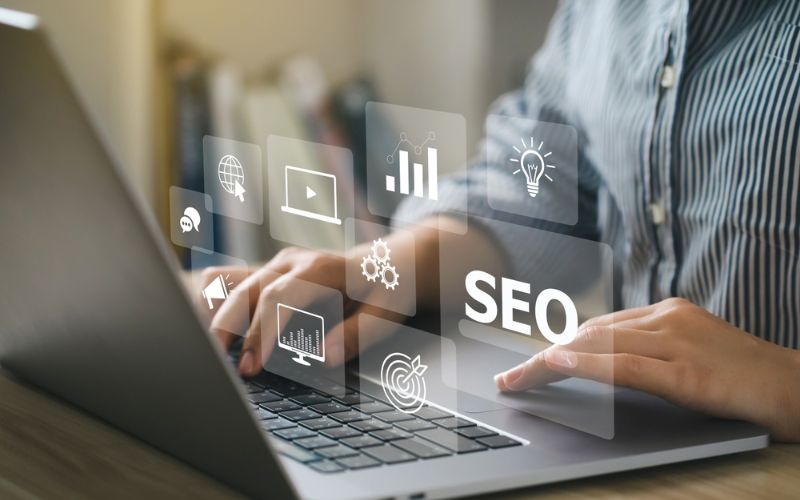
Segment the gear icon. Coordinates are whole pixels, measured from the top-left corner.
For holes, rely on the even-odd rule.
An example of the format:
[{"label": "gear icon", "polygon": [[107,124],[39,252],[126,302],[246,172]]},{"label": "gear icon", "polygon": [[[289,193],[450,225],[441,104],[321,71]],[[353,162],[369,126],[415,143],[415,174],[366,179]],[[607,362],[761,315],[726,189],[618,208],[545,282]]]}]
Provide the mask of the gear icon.
[{"label": "gear icon", "polygon": [[387,289],[392,289],[393,291],[398,284],[399,275],[394,266],[386,263],[381,270],[381,281]]},{"label": "gear icon", "polygon": [[388,263],[390,258],[390,253],[391,251],[386,242],[380,238],[376,239],[378,240],[373,240],[373,244],[371,248],[372,256],[379,264],[384,265]]},{"label": "gear icon", "polygon": [[381,273],[381,268],[378,263],[376,259],[371,255],[362,258],[361,267],[362,274],[367,280],[371,282],[375,282]]}]

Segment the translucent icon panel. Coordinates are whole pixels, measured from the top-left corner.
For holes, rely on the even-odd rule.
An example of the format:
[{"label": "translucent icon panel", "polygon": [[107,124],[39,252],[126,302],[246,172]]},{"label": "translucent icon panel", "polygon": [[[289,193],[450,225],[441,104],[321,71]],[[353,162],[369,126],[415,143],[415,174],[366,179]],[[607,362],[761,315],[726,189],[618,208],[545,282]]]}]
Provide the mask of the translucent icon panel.
[{"label": "translucent icon panel", "polygon": [[268,176],[270,232],[273,238],[299,246],[316,249],[344,250],[343,220],[353,216],[356,192],[353,177],[353,160],[351,152],[344,148],[273,135],[268,136]]},{"label": "translucent icon panel", "polygon": [[487,195],[489,204],[493,209],[533,218],[571,225],[578,222],[578,144],[577,131],[570,126],[502,115],[490,115],[487,119],[485,155],[487,167]]},{"label": "translucent icon panel", "polygon": [[191,252],[192,287],[191,295],[203,324],[209,329],[218,330],[239,336],[246,336],[251,322],[250,314],[249,295],[247,288],[247,279],[253,271],[244,260],[194,247]]},{"label": "translucent icon panel", "polygon": [[415,238],[410,231],[399,229],[392,231],[389,227],[369,222],[349,218],[346,222],[347,259],[346,280],[347,295],[352,299],[378,307],[410,316],[416,314]]},{"label": "translucent icon panel", "polygon": [[380,387],[379,398],[386,402],[396,411],[414,416],[426,406],[442,407],[455,411],[458,403],[456,393],[444,383],[444,379],[454,379],[453,365],[447,362],[452,340],[369,314],[360,314],[358,320],[358,337],[360,353],[359,364],[360,374]]},{"label": "translucent icon panel", "polygon": [[187,248],[198,247],[213,251],[214,247],[214,226],[212,213],[213,209],[211,197],[202,193],[173,186],[169,188],[170,210],[170,230],[171,240],[174,244]]},{"label": "translucent icon panel", "polygon": [[[367,132],[367,187],[368,209],[374,215],[386,217],[404,217],[403,212],[395,213],[399,204],[404,203],[429,212],[446,211],[466,225],[467,195],[459,191],[449,191],[444,177],[463,177],[466,170],[466,128],[463,116],[456,114],[368,101],[366,108]],[[412,224],[419,222],[418,217],[398,221]],[[448,225],[445,229],[466,230],[460,225]]]},{"label": "translucent icon panel", "polygon": [[255,315],[259,324],[253,326],[253,330],[259,332],[265,370],[333,395],[342,396],[346,393],[345,384],[344,356],[345,336],[343,321],[344,307],[342,294],[338,290],[297,278],[290,274],[273,273],[264,268],[258,271],[259,291]]},{"label": "translucent icon panel", "polygon": [[[473,226],[483,226],[481,233],[443,236],[440,241],[441,290],[448,290],[441,297],[442,334],[455,342],[458,389],[484,399],[530,413],[608,439],[614,436],[614,387],[608,383],[613,379],[613,358],[606,355],[614,352],[613,316],[606,317],[611,326],[600,335],[587,338],[579,328],[581,321],[613,311],[613,257],[610,247],[604,244],[499,221],[478,218]],[[598,354],[594,360],[596,380],[565,379],[541,360],[513,374],[524,375],[525,384],[505,386],[497,382],[494,377],[517,366],[546,349],[563,359],[573,359],[567,352]],[[477,244],[475,238],[492,240],[487,244]],[[462,248],[471,248],[472,252],[464,253]]]},{"label": "translucent icon panel", "polygon": [[213,199],[215,213],[257,224],[262,224],[264,211],[262,157],[261,149],[258,145],[205,135],[203,142],[204,172],[205,190]]}]

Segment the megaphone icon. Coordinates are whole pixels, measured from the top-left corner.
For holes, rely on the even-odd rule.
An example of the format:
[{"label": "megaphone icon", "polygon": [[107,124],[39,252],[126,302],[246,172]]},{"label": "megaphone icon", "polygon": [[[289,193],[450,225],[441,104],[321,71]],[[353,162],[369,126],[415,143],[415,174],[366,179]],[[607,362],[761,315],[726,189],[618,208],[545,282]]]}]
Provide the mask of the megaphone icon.
[{"label": "megaphone icon", "polygon": [[223,276],[219,275],[208,285],[204,289],[201,293],[202,295],[207,301],[209,309],[214,310],[214,305],[211,299],[226,299],[228,296],[228,291]]}]

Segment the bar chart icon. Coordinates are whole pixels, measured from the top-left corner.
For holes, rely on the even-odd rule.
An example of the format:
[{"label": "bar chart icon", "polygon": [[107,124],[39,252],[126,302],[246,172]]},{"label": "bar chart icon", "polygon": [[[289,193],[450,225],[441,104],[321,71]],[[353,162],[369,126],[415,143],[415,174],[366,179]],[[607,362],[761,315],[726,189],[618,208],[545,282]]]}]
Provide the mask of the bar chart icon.
[{"label": "bar chart icon", "polygon": [[[387,156],[388,163],[393,164],[396,155],[398,162],[398,170],[397,175],[387,174],[385,180],[385,187],[387,192],[398,192],[404,195],[412,195],[423,199],[427,190],[427,198],[438,201],[438,151],[435,147],[426,146],[428,142],[435,140],[435,132],[429,132],[428,137],[421,145],[415,145],[409,141],[405,133],[401,133],[400,140],[392,154]],[[417,156],[422,154],[423,148],[427,148],[427,165],[417,162],[409,162],[409,150],[413,150]],[[405,146],[411,146],[406,149],[401,149]],[[427,176],[427,189],[425,180]],[[413,166],[413,178],[411,177]]]}]

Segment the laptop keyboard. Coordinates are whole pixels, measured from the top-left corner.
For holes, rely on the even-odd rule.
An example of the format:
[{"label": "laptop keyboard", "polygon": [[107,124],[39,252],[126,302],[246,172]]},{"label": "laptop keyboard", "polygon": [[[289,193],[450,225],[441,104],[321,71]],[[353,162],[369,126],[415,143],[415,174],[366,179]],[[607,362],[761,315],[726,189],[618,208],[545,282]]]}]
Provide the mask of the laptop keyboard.
[{"label": "laptop keyboard", "polygon": [[342,396],[333,396],[270,373],[263,373],[257,380],[246,382],[248,398],[262,427],[268,434],[275,449],[280,453],[323,473],[332,473],[451,456],[456,454],[482,452],[514,446],[520,446],[521,442],[446,411],[426,405],[413,415],[400,412],[383,402],[352,389],[334,391]]}]

